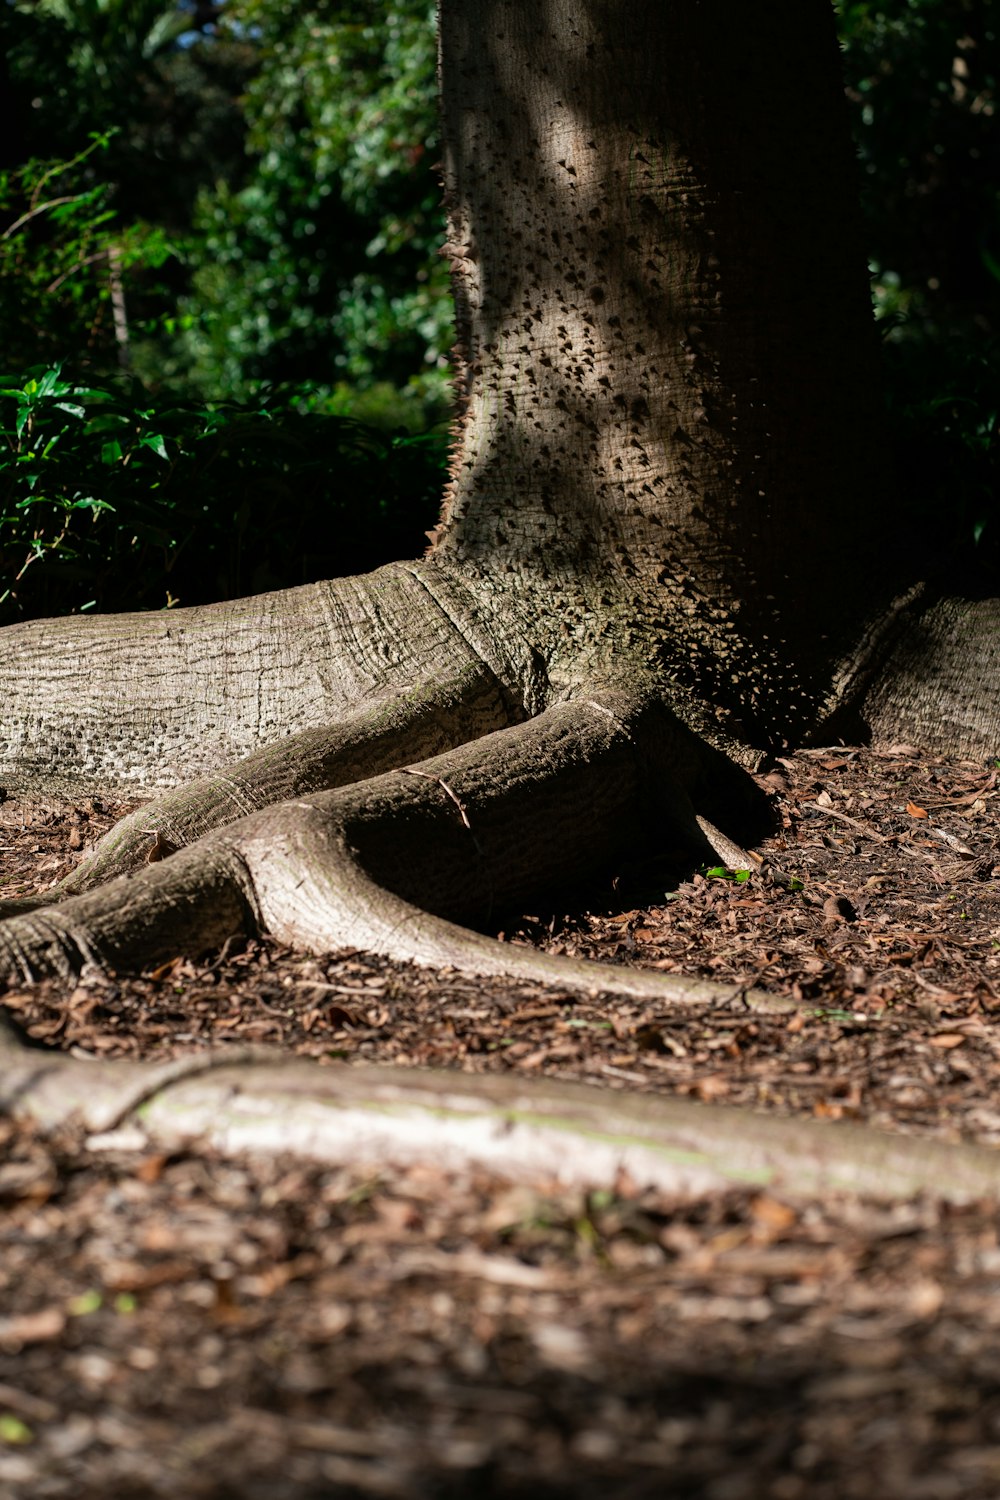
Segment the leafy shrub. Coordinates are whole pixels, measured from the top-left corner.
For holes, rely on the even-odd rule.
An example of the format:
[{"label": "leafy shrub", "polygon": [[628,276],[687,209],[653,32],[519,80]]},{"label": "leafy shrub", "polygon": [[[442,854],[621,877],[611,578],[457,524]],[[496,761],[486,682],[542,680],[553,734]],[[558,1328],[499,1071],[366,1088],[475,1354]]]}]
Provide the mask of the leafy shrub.
[{"label": "leafy shrub", "polygon": [[981,561],[996,566],[1000,559],[997,498],[1000,493],[997,374],[1000,357],[1000,186],[996,166],[1000,31],[989,0],[836,0],[853,128],[860,158],[867,237],[876,313],[883,334],[889,427],[903,497],[910,509],[911,525],[938,558],[953,545],[975,549]]},{"label": "leafy shrub", "polygon": [[980,563],[993,569],[1000,567],[1000,517],[997,510],[1000,493],[1000,394],[996,375],[1000,362],[1000,340],[991,338],[941,340],[914,330],[904,342],[887,341],[884,348],[889,431],[895,453],[898,480],[914,519],[938,559],[951,545],[963,551],[974,549]]},{"label": "leafy shrub", "polygon": [[836,0],[852,124],[860,158],[867,240],[879,310],[900,317],[896,336],[905,336],[904,322],[945,329],[990,321],[995,333],[1000,312],[1000,181],[996,170],[997,92],[1000,81],[1000,28],[989,0]]},{"label": "leafy shrub", "polygon": [[391,558],[418,554],[437,513],[447,448],[443,434],[387,433],[346,418],[297,410],[293,399],[276,394],[253,405],[232,402],[198,405],[153,399],[136,384],[98,387],[73,381],[56,366],[0,379],[0,621],[90,609],[159,608],[230,597],[367,569]]},{"label": "leafy shrub", "polygon": [[[428,423],[440,418],[451,399],[447,353],[454,339],[448,268],[438,252],[445,235],[440,183],[431,166],[439,154],[433,0],[392,0],[390,6],[332,0],[295,8],[282,0],[230,0],[220,15],[219,30],[252,38],[258,68],[241,97],[246,133],[245,172],[236,184],[222,173],[198,196],[187,253],[192,293],[180,300],[173,351],[167,356],[170,378],[211,399],[223,392],[247,399],[260,381],[295,382],[308,379],[332,392],[392,383]],[[151,383],[158,369],[144,363],[139,370]]]},{"label": "leafy shrub", "polygon": [[8,360],[22,365],[71,348],[92,367],[111,367],[127,361],[129,336],[124,304],[124,288],[136,270],[159,270],[174,252],[164,231],[140,221],[124,224],[112,206],[116,188],[97,172],[110,141],[110,134],[92,134],[89,143],[68,160],[30,160],[16,169],[0,168],[0,343]]}]

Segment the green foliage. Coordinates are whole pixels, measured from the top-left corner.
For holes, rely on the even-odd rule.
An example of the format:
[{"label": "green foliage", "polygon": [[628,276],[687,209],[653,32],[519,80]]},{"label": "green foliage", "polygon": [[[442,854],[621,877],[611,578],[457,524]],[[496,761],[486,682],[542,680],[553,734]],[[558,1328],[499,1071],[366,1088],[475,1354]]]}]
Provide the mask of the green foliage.
[{"label": "green foliage", "polygon": [[884,337],[890,437],[896,452],[900,483],[917,531],[925,533],[938,554],[952,543],[975,547],[981,562],[1000,563],[997,498],[1000,493],[997,374],[1000,357],[1000,180],[996,168],[1000,24],[991,0],[837,0],[848,93],[863,172],[863,196],[876,312]]},{"label": "green foliage", "polygon": [[350,390],[390,384],[400,391],[410,426],[439,421],[449,400],[445,353],[452,340],[447,270],[434,251],[441,236],[440,190],[430,167],[436,154],[435,53],[432,0],[362,1],[356,5],[320,0],[295,8],[280,0],[229,0],[223,5],[162,0],[17,0],[0,6],[0,85],[24,139],[0,142],[0,160],[71,159],[90,132],[115,132],[93,185],[105,183],[121,222],[159,225],[177,252],[153,274],[132,277],[129,300],[132,369],[153,389],[166,385],[208,398],[249,396],[263,384],[310,382],[315,398],[322,387],[342,408]]},{"label": "green foliage", "polygon": [[4,45],[12,112],[24,138],[22,157],[71,157],[90,132],[114,133],[107,174],[121,192],[120,212],[177,227],[189,225],[195,193],[220,172],[236,172],[242,157],[244,130],[238,97],[255,64],[255,50],[248,41],[212,32],[212,4],[179,4],[177,0],[15,0],[0,7],[0,40]]},{"label": "green foliage", "polygon": [[183,303],[177,363],[200,392],[248,394],[260,381],[309,381],[331,392],[388,383],[405,392],[407,404],[422,421],[441,417],[448,396],[447,351],[454,337],[447,269],[436,253],[444,234],[439,185],[429,169],[437,151],[433,6],[428,0],[397,0],[390,6],[318,0],[291,12],[283,0],[233,0],[224,13],[226,25],[254,38],[260,65],[244,99],[251,172],[238,189],[222,178],[199,198],[194,227],[192,293]]},{"label": "green foliage", "polygon": [[997,508],[1000,495],[1000,338],[955,336],[947,341],[915,330],[905,341],[885,344],[886,384],[890,434],[895,450],[898,481],[911,507],[914,524],[924,529],[935,548],[954,535],[962,549],[973,548],[978,562],[994,571],[1000,566],[1000,519]]},{"label": "green foliage", "polygon": [[108,136],[96,136],[69,161],[31,161],[16,170],[0,170],[0,330],[0,344],[9,363],[22,366],[69,349],[89,365],[113,365],[121,357],[111,306],[115,282],[121,291],[137,268],[160,268],[171,253],[171,244],[162,230],[141,222],[123,225],[111,205],[113,197],[112,185],[95,177],[94,159],[108,149]]},{"label": "green foliage", "polygon": [[93,608],[153,608],[243,594],[369,568],[391,556],[418,553],[425,529],[436,517],[447,442],[436,436],[387,435],[351,420],[302,411],[276,395],[250,406],[230,402],[204,406],[152,400],[137,384],[101,388],[69,380],[58,366],[0,379],[0,620]]},{"label": "green foliage", "polygon": [[0,1443],[11,1446],[31,1444],[35,1439],[35,1435],[32,1429],[15,1414],[5,1411],[0,1411]]},{"label": "green foliage", "polygon": [[[8,0],[0,5],[0,81],[15,127],[0,144],[0,341],[11,376],[0,395],[5,443],[0,547],[7,612],[197,599],[314,575],[315,570],[332,573],[420,547],[439,481],[441,440],[408,448],[398,435],[438,421],[448,400],[446,352],[453,339],[438,181],[432,0],[225,0]],[[983,555],[999,558],[996,367],[1000,341],[1000,181],[995,170],[998,29],[992,0],[836,0],[863,178],[876,310],[885,339],[889,426],[915,528],[945,543],[955,531]],[[124,354],[111,317],[112,261],[126,295],[132,368],[147,390],[114,383],[108,373]],[[422,497],[407,532],[404,474]],[[381,437],[343,419],[350,416],[382,429]],[[336,476],[325,492],[321,462]]]},{"label": "green foliage", "polygon": [[848,94],[853,106],[853,127],[862,162],[866,216],[878,314],[902,326],[905,322],[960,323],[985,314],[995,332],[1000,311],[1000,178],[996,172],[997,88],[1000,77],[1000,23],[990,0],[838,0]]},{"label": "green foliage", "polygon": [[31,0],[30,7],[20,0],[16,7],[22,11],[31,10],[39,19],[53,21],[59,25],[69,46],[69,66],[77,74],[89,78],[94,88],[112,96],[128,85],[149,62],[170,49],[191,26],[190,14],[166,0]]}]

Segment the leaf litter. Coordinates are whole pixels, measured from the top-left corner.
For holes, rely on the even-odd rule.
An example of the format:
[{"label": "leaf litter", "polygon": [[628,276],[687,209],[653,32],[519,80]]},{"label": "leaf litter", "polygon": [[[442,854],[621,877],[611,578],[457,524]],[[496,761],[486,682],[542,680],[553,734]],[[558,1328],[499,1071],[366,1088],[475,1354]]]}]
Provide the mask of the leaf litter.
[{"label": "leaf litter", "polygon": [[[584,1196],[544,1180],[514,1184],[481,1172],[360,1162],[347,1171],[276,1159],[94,1152],[70,1130],[50,1139],[11,1119],[0,1123],[0,1491],[15,1497],[90,1495],[226,1497],[699,1495],[721,1500],[888,1496],[963,1500],[1000,1494],[1000,1372],[995,1353],[1000,1302],[1000,1231],[995,1205],[800,1200],[736,1191],[678,1203],[623,1178]],[[779,826],[748,879],[637,862],[551,910],[507,917],[505,936],[560,952],[763,986],[799,1002],[791,1015],[750,1015],[738,1006],[669,1006],[409,969],[358,952],[311,959],[253,940],[206,959],[181,954],[140,978],[94,975],[10,991],[3,1000],[36,1038],[89,1055],[151,1058],[252,1040],[335,1065],[353,1061],[536,1073],[804,1116],[865,1121],[888,1130],[1000,1144],[997,1080],[1000,932],[997,766],[922,756],[901,745],[884,754],[839,747],[783,757],[764,778]],[[117,816],[115,804],[96,798],[77,807],[0,805],[0,852],[9,895],[52,884]]]}]

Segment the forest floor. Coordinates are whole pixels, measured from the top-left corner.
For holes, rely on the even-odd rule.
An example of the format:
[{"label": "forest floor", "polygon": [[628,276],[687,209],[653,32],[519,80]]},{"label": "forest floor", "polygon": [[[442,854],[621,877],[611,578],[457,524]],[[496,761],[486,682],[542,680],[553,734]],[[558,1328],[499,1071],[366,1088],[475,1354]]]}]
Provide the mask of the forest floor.
[{"label": "forest floor", "polygon": [[[272,1500],[342,1497],[703,1497],[707,1500],[995,1500],[1000,1494],[1000,1215],[994,1202],[954,1208],[931,1197],[903,1204],[739,1190],[679,1202],[622,1176],[586,1194],[547,1180],[510,1182],[481,1171],[360,1161],[347,1170],[287,1159],[96,1150],[71,1129],[46,1138],[15,1119],[0,1121],[0,1492],[17,1500],[99,1496]],[[87,1056],[160,1057],[205,1046],[257,1041],[340,1067],[355,1061],[544,1074],[622,1089],[660,1091],[800,1117],[858,1120],[889,1130],[1000,1145],[1000,867],[998,766],[921,756],[900,745],[887,754],[840,748],[795,754],[765,777],[781,825],[748,879],[638,865],[577,896],[576,916],[537,911],[508,921],[506,936],[557,951],[760,985],[799,1002],[789,1015],[748,1014],[737,1005],[663,1005],[401,968],[357,952],[310,959],[251,941],[206,961],[182,954],[141,978],[97,976],[10,991],[1,998],[34,1037]],[[99,799],[77,806],[0,804],[0,870],[9,896],[55,881],[120,811]]]}]

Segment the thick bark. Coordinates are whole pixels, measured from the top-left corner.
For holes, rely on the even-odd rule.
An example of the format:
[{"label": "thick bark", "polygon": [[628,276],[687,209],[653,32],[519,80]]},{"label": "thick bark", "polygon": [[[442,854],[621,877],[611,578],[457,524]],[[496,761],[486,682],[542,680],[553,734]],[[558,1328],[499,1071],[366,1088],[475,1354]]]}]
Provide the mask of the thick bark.
[{"label": "thick bark", "polygon": [[938,753],[989,756],[1000,752],[1000,598],[976,596],[976,591],[966,589],[960,593],[936,594],[921,610],[908,611],[887,643],[887,655],[867,694],[863,708],[865,719],[876,743],[909,742]]},{"label": "thick bark", "polygon": [[855,191],[830,6],[787,0],[761,7],[665,0],[628,5],[477,0],[440,8],[447,191],[458,300],[463,406],[453,482],[437,552],[496,594],[498,549],[517,590],[536,581],[557,604],[548,624],[572,630],[567,654],[557,638],[543,648],[567,677],[580,670],[580,638],[602,631],[631,662],[645,659],[672,688],[731,720],[734,733],[759,744],[800,734],[836,707],[856,641],[894,591],[880,543],[889,534],[874,365],[874,338],[853,209]]},{"label": "thick bark", "polygon": [[[490,683],[508,723],[538,704],[531,682],[534,667],[512,628],[496,640],[478,639],[470,601],[460,582],[425,563],[388,566],[366,577],[344,579],[205,607],[123,616],[75,617],[6,627],[0,646],[0,700],[5,705],[0,740],[0,775],[7,790],[99,788],[148,792],[219,770],[296,733],[338,725],[349,715],[367,711],[370,719],[426,716],[426,703],[465,696]],[[497,724],[469,720],[462,738]]]},{"label": "thick bark", "polygon": [[735,1184],[785,1193],[864,1193],[885,1199],[930,1194],[960,1204],[996,1196],[1000,1175],[997,1153],[985,1148],[893,1135],[855,1126],[805,1121],[789,1132],[787,1122],[742,1111],[647,1095],[637,1097],[545,1079],[361,1067],[315,1068],[257,1050],[229,1049],[144,1065],[92,1062],[83,1067],[64,1057],[21,1057],[0,1076],[0,1110],[29,1107],[46,1128],[74,1120],[88,1130],[90,1150],[177,1150],[195,1145],[230,1152],[293,1151],[328,1163],[433,1160],[440,1165],[476,1163],[513,1176],[551,1176],[584,1188],[613,1183],[621,1172],[672,1194],[701,1194]]}]

